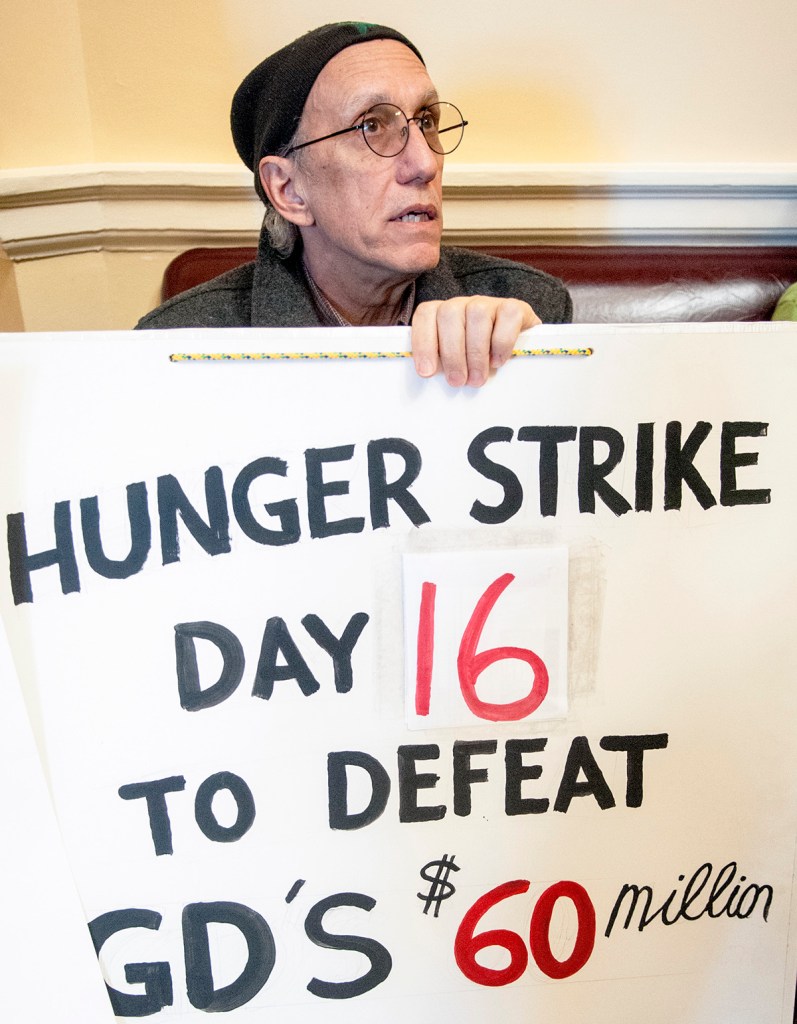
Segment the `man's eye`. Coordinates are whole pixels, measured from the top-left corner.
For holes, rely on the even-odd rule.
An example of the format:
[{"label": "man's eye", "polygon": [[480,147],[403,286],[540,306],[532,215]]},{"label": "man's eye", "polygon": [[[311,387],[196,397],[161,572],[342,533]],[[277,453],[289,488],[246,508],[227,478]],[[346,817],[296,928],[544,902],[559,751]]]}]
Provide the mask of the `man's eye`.
[{"label": "man's eye", "polygon": [[362,120],[362,130],[364,134],[374,135],[384,130],[384,125],[377,117],[368,117]]}]

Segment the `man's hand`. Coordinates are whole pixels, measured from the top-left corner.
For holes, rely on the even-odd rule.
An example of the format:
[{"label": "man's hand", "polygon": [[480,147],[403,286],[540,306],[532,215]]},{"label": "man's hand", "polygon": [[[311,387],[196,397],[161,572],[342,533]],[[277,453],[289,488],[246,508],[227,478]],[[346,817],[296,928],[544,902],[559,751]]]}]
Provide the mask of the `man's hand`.
[{"label": "man's hand", "polygon": [[430,301],[419,304],[413,316],[411,340],[413,357],[417,371],[421,377],[432,377],[441,367],[448,383],[453,386],[469,385],[477,388],[487,380],[490,370],[499,367],[509,359],[521,331],[541,323],[529,304],[518,299],[483,296],[462,296],[442,301]]}]

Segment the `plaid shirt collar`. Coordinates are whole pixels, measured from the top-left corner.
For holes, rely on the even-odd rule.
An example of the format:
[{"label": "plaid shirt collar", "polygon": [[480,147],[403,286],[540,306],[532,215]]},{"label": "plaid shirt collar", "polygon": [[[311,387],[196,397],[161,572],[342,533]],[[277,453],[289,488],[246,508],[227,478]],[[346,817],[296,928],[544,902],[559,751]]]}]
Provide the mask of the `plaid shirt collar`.
[{"label": "plaid shirt collar", "polygon": [[[331,304],[312,278],[302,260],[303,274],[323,327],[349,327],[354,326],[342,316]],[[389,326],[409,326],[410,324],[415,302],[415,284],[413,280],[405,291],[396,320]]]}]

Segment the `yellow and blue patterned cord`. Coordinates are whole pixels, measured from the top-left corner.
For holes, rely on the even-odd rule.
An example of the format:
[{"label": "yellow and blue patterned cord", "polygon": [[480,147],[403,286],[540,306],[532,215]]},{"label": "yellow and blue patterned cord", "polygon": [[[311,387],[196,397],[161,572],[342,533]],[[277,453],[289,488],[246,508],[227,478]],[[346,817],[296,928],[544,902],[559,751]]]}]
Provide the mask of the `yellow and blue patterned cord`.
[{"label": "yellow and blue patterned cord", "polygon": [[[171,362],[229,361],[267,361],[290,360],[334,360],[389,359],[410,358],[412,353],[401,351],[386,352],[366,351],[334,351],[330,352],[262,352],[240,353],[174,353],[169,356]],[[542,348],[540,349],[518,349],[513,351],[512,357],[555,356],[570,356],[585,357],[593,354],[592,348]]]}]

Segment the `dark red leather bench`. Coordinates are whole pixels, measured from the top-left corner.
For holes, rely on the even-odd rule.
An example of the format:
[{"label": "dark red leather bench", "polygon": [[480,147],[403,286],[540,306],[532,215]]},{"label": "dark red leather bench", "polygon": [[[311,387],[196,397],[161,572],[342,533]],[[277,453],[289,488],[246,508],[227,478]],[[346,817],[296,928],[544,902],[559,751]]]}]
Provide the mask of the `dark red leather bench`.
[{"label": "dark red leather bench", "polygon": [[[797,247],[563,246],[531,246],[473,247],[488,253],[531,265],[560,277],[568,286],[574,299],[574,321],[580,323],[767,321],[785,287],[797,280]],[[255,248],[239,247],[235,248],[194,248],[179,255],[168,265],[163,278],[163,299],[170,297],[255,257]]]}]

